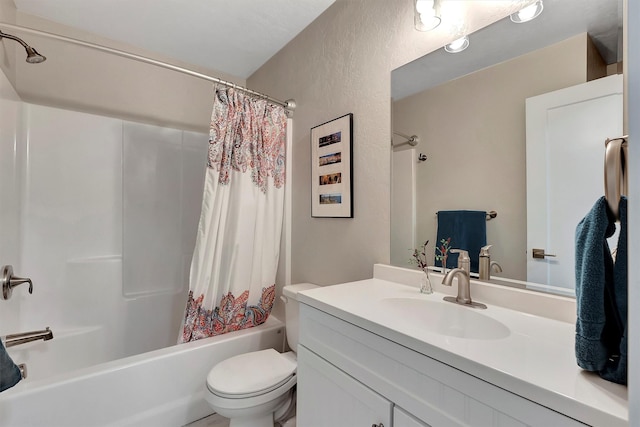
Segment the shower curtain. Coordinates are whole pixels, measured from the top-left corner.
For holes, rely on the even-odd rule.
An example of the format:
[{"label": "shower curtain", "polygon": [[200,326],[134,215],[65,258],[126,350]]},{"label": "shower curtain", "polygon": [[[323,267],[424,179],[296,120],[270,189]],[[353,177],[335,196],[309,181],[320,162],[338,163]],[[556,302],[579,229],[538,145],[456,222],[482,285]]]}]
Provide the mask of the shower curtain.
[{"label": "shower curtain", "polygon": [[275,298],[275,280],[278,262],[284,209],[286,118],[285,110],[262,99],[256,99],[232,88],[215,87],[214,107],[211,120],[207,168],[202,208],[195,249],[191,264],[188,299],[179,342],[187,342],[255,326],[264,322],[270,314]]}]

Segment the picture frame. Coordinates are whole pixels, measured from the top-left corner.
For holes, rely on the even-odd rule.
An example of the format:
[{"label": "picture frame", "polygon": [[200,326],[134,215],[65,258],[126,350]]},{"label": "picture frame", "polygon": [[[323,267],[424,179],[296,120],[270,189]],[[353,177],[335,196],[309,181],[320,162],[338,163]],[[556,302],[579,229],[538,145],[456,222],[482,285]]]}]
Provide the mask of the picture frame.
[{"label": "picture frame", "polygon": [[353,168],[352,154],[353,144],[353,113],[345,115],[311,128],[311,216],[315,218],[353,218],[353,182],[352,178]]}]

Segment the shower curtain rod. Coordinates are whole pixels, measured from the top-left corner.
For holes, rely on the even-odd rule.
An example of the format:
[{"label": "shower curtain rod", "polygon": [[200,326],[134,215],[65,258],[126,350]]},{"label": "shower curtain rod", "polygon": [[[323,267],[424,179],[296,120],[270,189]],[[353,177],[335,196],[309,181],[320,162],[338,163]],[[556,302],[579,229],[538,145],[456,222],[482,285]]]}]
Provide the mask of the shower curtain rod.
[{"label": "shower curtain rod", "polygon": [[274,104],[282,106],[289,111],[295,110],[296,106],[295,100],[291,99],[282,101],[261,93],[222,79],[204,74],[191,70],[164,62],[112,48],[72,38],[51,33],[26,27],[0,22],[0,26],[15,30],[46,37],[90,48],[145,63],[158,66],[164,68],[223,85],[231,87],[257,97],[265,99]]}]

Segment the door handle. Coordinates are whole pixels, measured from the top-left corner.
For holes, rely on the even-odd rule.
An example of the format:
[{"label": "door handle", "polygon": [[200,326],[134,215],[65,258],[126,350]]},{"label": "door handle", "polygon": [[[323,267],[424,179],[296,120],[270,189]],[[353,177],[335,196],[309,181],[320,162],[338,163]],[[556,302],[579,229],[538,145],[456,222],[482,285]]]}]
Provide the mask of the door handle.
[{"label": "door handle", "polygon": [[533,258],[538,259],[543,259],[546,257],[556,257],[556,255],[554,254],[547,254],[544,249],[533,249]]}]

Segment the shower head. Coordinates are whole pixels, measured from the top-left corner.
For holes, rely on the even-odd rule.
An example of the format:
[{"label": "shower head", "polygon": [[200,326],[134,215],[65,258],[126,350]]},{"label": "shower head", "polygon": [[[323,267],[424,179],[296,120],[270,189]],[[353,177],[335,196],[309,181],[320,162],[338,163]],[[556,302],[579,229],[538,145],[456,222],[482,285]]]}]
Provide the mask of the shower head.
[{"label": "shower head", "polygon": [[26,43],[21,39],[15,36],[5,33],[0,30],[0,39],[5,38],[10,39],[16,41],[22,45],[25,49],[27,54],[26,62],[31,63],[40,63],[45,61],[46,57],[40,54],[33,48]]},{"label": "shower head", "polygon": [[35,49],[30,46],[25,47],[27,54],[26,62],[33,64],[44,62],[46,59],[46,57],[38,53]]}]

